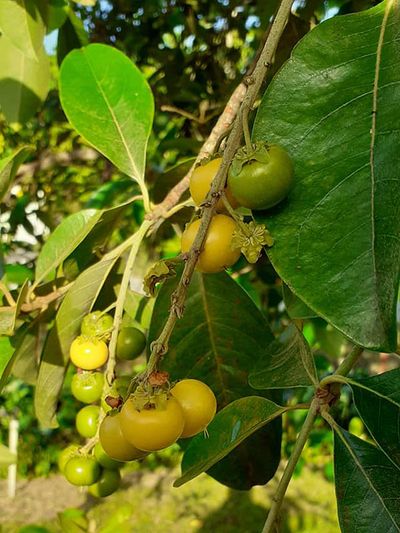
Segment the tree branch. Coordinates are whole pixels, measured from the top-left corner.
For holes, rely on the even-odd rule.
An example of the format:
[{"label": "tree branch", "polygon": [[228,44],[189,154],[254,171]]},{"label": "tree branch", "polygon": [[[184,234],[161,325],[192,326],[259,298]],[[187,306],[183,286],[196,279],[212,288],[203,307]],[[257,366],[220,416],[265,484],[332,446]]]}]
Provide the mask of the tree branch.
[{"label": "tree branch", "polygon": [[[271,65],[281,36],[285,27],[291,10],[292,0],[282,0],[270,29],[267,39],[251,76],[246,78],[246,83],[241,83],[232,96],[227,108],[237,110],[237,102],[241,101],[240,111],[236,112],[232,128],[227,139],[220,167],[212,183],[202,215],[200,227],[192,246],[187,255],[186,263],[180,280],[172,296],[170,312],[162,331],[157,340],[153,343],[151,353],[146,370],[138,377],[138,381],[146,381],[154,370],[156,370],[159,361],[168,349],[168,343],[177,319],[182,317],[187,291],[214,212],[216,204],[223,191],[230,164],[241,142],[243,133],[243,116],[251,109],[258,94],[267,72]],[[224,112],[206,143],[199,154],[199,158],[213,146],[219,138],[222,131],[227,129],[226,119],[232,120],[232,114]],[[185,180],[190,181],[188,176],[172,190],[173,201],[176,202],[176,194],[180,194],[187,186]],[[162,204],[164,209],[166,204],[170,207],[168,196]]]}]

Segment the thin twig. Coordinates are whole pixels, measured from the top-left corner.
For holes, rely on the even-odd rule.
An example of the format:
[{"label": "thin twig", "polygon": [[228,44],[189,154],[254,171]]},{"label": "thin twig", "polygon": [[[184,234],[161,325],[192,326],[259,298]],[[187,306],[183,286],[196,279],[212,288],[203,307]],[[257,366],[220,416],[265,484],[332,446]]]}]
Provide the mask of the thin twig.
[{"label": "thin twig", "polygon": [[72,286],[74,282],[72,282],[44,296],[36,296],[32,302],[28,303],[23,303],[21,307],[21,312],[29,313],[33,311],[38,310],[46,309],[49,305],[51,303],[56,300],[65,295]]},{"label": "thin twig", "polygon": [[274,496],[273,495],[271,508],[264,526],[262,533],[271,533],[274,531],[277,518],[288,486],[296,466],[313,426],[316,417],[318,413],[319,404],[317,399],[314,399],[311,404],[309,411],[299,434],[293,450],[285,469]]}]

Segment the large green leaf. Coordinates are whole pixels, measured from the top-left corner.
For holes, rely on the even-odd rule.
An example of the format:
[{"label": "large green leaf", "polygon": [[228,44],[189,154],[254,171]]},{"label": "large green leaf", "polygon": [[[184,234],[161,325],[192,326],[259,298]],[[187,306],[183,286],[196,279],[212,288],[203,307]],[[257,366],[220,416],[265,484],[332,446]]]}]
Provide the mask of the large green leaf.
[{"label": "large green leaf", "polygon": [[400,417],[400,368],[379,375],[363,379],[355,379],[343,378],[344,381],[351,386],[354,397],[354,401],[360,416],[374,439],[381,448],[396,465],[400,468],[400,427],[399,423]]},{"label": "large green leaf", "polygon": [[[261,313],[244,290],[225,273],[206,275],[196,273],[188,290],[184,316],[177,323],[170,339],[168,355],[164,358],[163,366],[170,374],[172,380],[193,377],[204,380],[214,390],[220,409],[240,396],[248,389],[247,374],[258,360],[270,358],[268,348],[274,339],[268,324]],[[159,293],[154,307],[149,334],[149,340],[155,340],[163,327],[170,307],[170,299],[177,282],[175,278],[165,283]]]},{"label": "large green leaf", "polygon": [[396,533],[400,532],[400,499],[399,495],[400,479],[400,470],[395,467],[381,451],[374,446],[356,437],[336,426],[334,438],[334,458],[336,493],[338,505],[339,522],[343,533],[369,533],[373,532]]},{"label": "large green leaf", "polygon": [[90,232],[99,220],[102,212],[94,209],[86,209],[73,214],[64,219],[49,237],[42,248],[36,262],[36,271],[35,273],[36,283],[40,282],[68,257]]},{"label": "large green leaf", "polygon": [[[310,307],[359,345],[390,352],[396,345],[395,305],[397,298],[400,258],[400,159],[400,109],[398,102],[400,64],[397,4],[393,4],[384,25],[385,2],[370,10],[331,19],[314,28],[294,49],[292,56],[270,85],[259,108],[254,128],[254,139],[281,143],[288,149],[295,163],[295,185],[286,202],[267,215],[261,214],[276,242],[267,252],[276,270],[293,291]],[[383,46],[378,51],[380,38]]]},{"label": "large green leaf", "polygon": [[271,352],[269,358],[260,359],[252,371],[249,376],[249,383],[255,389],[268,389],[297,387],[318,386],[318,380],[314,360],[308,344],[301,332],[293,324],[285,332],[281,339],[272,344],[270,348]]},{"label": "large green leaf", "polygon": [[64,219],[61,224],[57,227],[47,240],[42,248],[37,260],[36,266],[35,285],[44,279],[70,255],[76,252],[75,260],[85,267],[85,260],[89,258],[92,249],[99,246],[109,238],[113,225],[123,210],[128,204],[123,205],[107,210],[86,209],[73,214]]},{"label": "large green leaf", "polygon": [[78,132],[107,157],[123,172],[138,181],[143,181],[146,147],[152,124],[154,109],[153,95],[144,77],[136,66],[122,53],[108,46],[100,44],[92,44],[82,49],[74,50],[63,60],[60,72],[60,96],[63,108],[69,120]]},{"label": "large green leaf", "polygon": [[19,166],[20,166],[31,152],[31,148],[27,147],[21,147],[9,156],[0,160],[0,202],[2,201],[6,194],[15,176]]},{"label": "large green leaf", "polygon": [[[285,408],[278,405],[271,401],[261,397],[249,396],[237,400],[231,403],[218,413],[208,427],[208,435],[200,434],[193,438],[185,452],[181,465],[182,475],[173,485],[180,486],[202,473],[208,470],[227,455],[243,441],[259,429],[275,418],[285,412]],[[253,449],[252,453],[256,454],[257,450]],[[261,451],[266,454],[266,449]]]},{"label": "large green leaf", "polygon": [[17,50],[18,49],[26,58],[37,61],[43,47],[43,41],[46,29],[39,9],[36,3],[31,0],[2,0],[0,4],[0,33],[7,37]]},{"label": "large green leaf", "polygon": [[23,123],[29,120],[46,97],[48,92],[50,76],[49,61],[47,56],[43,47],[37,50],[37,58],[32,58],[28,57],[18,48],[14,45],[5,34],[0,37],[0,108],[9,122],[16,122]]},{"label": "large green leaf", "polygon": [[58,311],[55,323],[46,341],[43,357],[39,370],[35,394],[35,410],[38,419],[42,427],[57,427],[56,412],[57,402],[62,386],[66,369],[69,359],[69,349],[73,340],[79,333],[82,319],[91,309],[116,260],[115,258],[100,261],[83,272],[77,279],[66,295]]},{"label": "large green leaf", "polygon": [[[215,392],[220,409],[239,397],[252,395],[252,391],[247,382],[248,373],[259,358],[269,358],[268,348],[273,339],[270,329],[264,317],[244,290],[225,273],[211,275],[195,274],[188,290],[184,316],[178,321],[170,339],[168,355],[164,358],[163,367],[170,372],[172,380],[188,377],[200,379],[208,384]],[[222,482],[233,488],[241,489],[248,488],[254,478],[252,473],[258,472],[264,484],[273,476],[278,465],[280,456],[280,420],[277,419],[257,432],[257,439],[263,454],[255,454],[253,446],[247,441],[224,458],[222,462],[209,473]],[[176,285],[176,280],[172,279],[165,283],[159,293],[154,307],[149,334],[149,339],[154,340],[160,332],[169,310],[171,295]],[[245,474],[240,480],[235,474],[235,467]]]}]

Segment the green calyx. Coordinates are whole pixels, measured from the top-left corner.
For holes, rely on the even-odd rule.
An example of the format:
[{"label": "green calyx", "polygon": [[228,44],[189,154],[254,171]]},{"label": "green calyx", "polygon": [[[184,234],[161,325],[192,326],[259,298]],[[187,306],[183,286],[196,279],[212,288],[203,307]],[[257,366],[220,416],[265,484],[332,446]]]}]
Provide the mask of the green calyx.
[{"label": "green calyx", "polygon": [[257,161],[261,163],[268,163],[270,159],[269,148],[269,143],[262,141],[251,144],[251,150],[244,146],[238,149],[232,161],[230,169],[230,173],[234,176],[238,176],[242,170],[243,166],[253,161]]},{"label": "green calyx", "polygon": [[239,222],[237,228],[234,232],[231,245],[233,249],[239,248],[249,263],[255,263],[259,258],[264,246],[272,246],[275,241],[263,224],[258,224],[254,221],[250,221],[249,223]]}]

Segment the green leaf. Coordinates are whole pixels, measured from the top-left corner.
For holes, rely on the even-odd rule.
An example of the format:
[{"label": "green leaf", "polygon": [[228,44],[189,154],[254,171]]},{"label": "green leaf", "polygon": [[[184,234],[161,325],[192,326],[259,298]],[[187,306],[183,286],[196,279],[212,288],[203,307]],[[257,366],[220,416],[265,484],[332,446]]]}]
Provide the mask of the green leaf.
[{"label": "green leaf", "polygon": [[47,56],[43,47],[37,51],[37,59],[28,57],[11,42],[7,36],[4,35],[0,37],[0,108],[4,114],[8,122],[23,123],[29,120],[46,97],[48,92],[50,76],[49,61]]},{"label": "green leaf", "polygon": [[[258,359],[269,358],[269,347],[274,338],[264,317],[244,290],[225,273],[206,275],[196,273],[188,290],[183,317],[177,322],[169,342],[168,356],[163,360],[163,368],[169,372],[172,380],[191,377],[203,380],[212,388],[217,397],[218,404],[220,408],[241,396],[243,392],[248,390],[247,375]],[[171,295],[178,281],[174,279],[164,283],[157,297],[153,312],[149,335],[151,341],[155,340],[161,331],[169,310]]]},{"label": "green leaf", "polygon": [[110,237],[112,227],[124,208],[130,204],[124,204],[111,209],[105,210],[86,209],[73,214],[64,219],[62,223],[54,230],[45,243],[38,257],[36,265],[36,284],[43,280],[58,266],[67,258],[70,256],[78,262],[80,266],[86,266],[86,261],[90,258],[92,249],[96,247],[101,247],[104,242]]},{"label": "green leaf", "polygon": [[40,365],[35,394],[35,409],[36,415],[42,427],[54,428],[58,426],[56,418],[57,401],[61,390],[69,358],[69,348],[75,337],[79,335],[80,325],[83,318],[91,309],[116,260],[117,259],[103,259],[83,272],[77,279],[66,295],[58,311],[55,324],[47,338],[42,361]]},{"label": "green leaf", "polygon": [[28,59],[37,61],[42,51],[45,32],[45,27],[38,6],[31,0],[2,0],[0,4],[0,40],[5,36],[19,52]]},{"label": "green leaf", "polygon": [[28,147],[21,147],[12,154],[6,158],[0,159],[0,203],[7,193],[10,186],[16,174],[19,167],[25,160],[30,153],[31,153],[32,149]]},{"label": "green leaf", "polygon": [[293,319],[304,319],[313,318],[317,316],[315,312],[311,309],[299,298],[291,291],[287,285],[283,283],[282,288],[283,299],[285,304],[286,309],[289,315]]},{"label": "green leaf", "polygon": [[14,353],[14,348],[11,343],[9,337],[5,336],[0,336],[0,392],[7,378],[6,376],[3,380],[3,375],[4,375],[8,365]]},{"label": "green leaf", "polygon": [[353,393],[355,405],[365,425],[373,438],[380,447],[395,464],[400,468],[400,427],[399,423],[400,417],[400,369],[398,368],[379,375],[363,379],[353,379],[345,378],[345,382],[351,386]]},{"label": "green leaf", "polygon": [[334,437],[334,460],[336,493],[338,505],[339,522],[343,533],[366,533],[377,532],[394,533],[400,531],[400,500],[399,496],[400,478],[400,472],[379,449],[336,426]]},{"label": "green leaf", "polygon": [[86,209],[73,214],[64,219],[49,237],[42,248],[36,262],[36,272],[35,274],[36,284],[45,279],[48,274],[49,274],[69,256],[91,231],[101,217],[102,212],[94,209]]},{"label": "green leaf", "polygon": [[57,44],[57,61],[60,66],[65,57],[70,51],[88,45],[88,36],[81,19],[77,17],[73,11],[69,10],[67,18],[59,30]]},{"label": "green leaf", "polygon": [[237,400],[231,403],[219,412],[207,428],[208,435],[200,434],[194,437],[185,451],[181,466],[183,475],[175,481],[174,486],[179,487],[209,469],[227,455],[243,441],[259,429],[275,418],[281,415],[286,409],[265,398],[254,396],[249,396]]},{"label": "green leaf", "polygon": [[72,51],[63,61],[60,72],[60,96],[63,108],[69,121],[82,136],[109,159],[122,171],[139,182],[143,181],[145,162],[145,153],[153,119],[154,105],[152,93],[144,77],[136,66],[122,53],[108,46],[100,44],[91,44],[85,48]]},{"label": "green leaf", "polygon": [[9,448],[2,444],[0,444],[0,466],[7,466],[16,462],[16,456],[14,453],[10,452]]},{"label": "green leaf", "polygon": [[14,333],[16,320],[20,311],[20,309],[26,298],[28,290],[28,281],[26,280],[21,288],[15,305],[11,306],[4,307],[0,307],[0,335],[12,336]]},{"label": "green leaf", "polygon": [[[274,340],[271,331],[264,317],[244,290],[225,273],[210,275],[203,275],[196,273],[189,288],[183,317],[177,322],[169,342],[169,351],[163,362],[163,368],[169,372],[172,380],[188,377],[199,379],[208,384],[216,395],[219,409],[242,396],[248,396],[253,393],[247,383],[248,373],[258,359],[268,357],[270,343]],[[209,473],[225,484],[235,489],[250,488],[255,472],[263,475],[264,484],[274,475],[280,459],[280,420],[277,420],[257,432],[258,444],[262,443],[263,454],[255,454],[250,442],[244,442],[241,448],[233,450],[224,460],[220,471],[217,466]],[[168,280],[162,287],[157,297],[153,312],[149,333],[149,340],[155,340],[160,332],[168,313],[171,295],[176,285],[176,280]],[[235,468],[246,474],[240,479],[234,473]]]},{"label": "green leaf", "polygon": [[[400,114],[397,98],[400,57],[398,53],[398,14],[393,7],[388,16],[387,25],[383,27],[385,1],[370,10],[352,15],[333,18],[317,26],[303,38],[294,50],[291,58],[278,73],[269,87],[260,106],[254,126],[254,139],[279,143],[287,148],[295,163],[295,185],[286,202],[266,215],[260,215],[276,240],[268,254],[277,272],[293,291],[312,309],[359,345],[389,352],[396,347],[396,310],[400,257],[400,177],[396,171],[400,164],[399,138]],[[373,113],[374,87],[377,88],[377,113]],[[377,68],[377,53],[380,36],[383,44]]]},{"label": "green leaf", "polygon": [[310,348],[302,333],[298,330],[296,326],[290,325],[286,330],[281,339],[270,346],[270,357],[260,360],[249,375],[249,384],[255,389],[264,389],[285,388],[313,386],[318,387],[318,379],[314,361]]},{"label": "green leaf", "polygon": [[12,363],[11,372],[14,377],[18,378],[31,385],[36,385],[39,363],[46,338],[46,325],[40,322],[35,322],[23,332],[16,345]]}]

